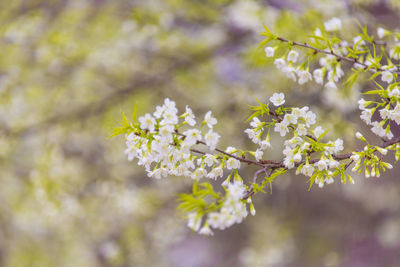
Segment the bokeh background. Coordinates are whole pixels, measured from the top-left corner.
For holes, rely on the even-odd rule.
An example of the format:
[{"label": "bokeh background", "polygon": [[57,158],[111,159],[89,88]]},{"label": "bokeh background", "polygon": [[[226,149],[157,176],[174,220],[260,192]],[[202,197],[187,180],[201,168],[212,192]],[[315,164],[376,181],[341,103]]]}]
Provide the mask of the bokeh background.
[{"label": "bokeh background", "polygon": [[[394,30],[400,20],[400,1],[396,0],[329,0],[267,0],[261,1],[197,0],[0,0],[0,266],[22,267],[71,266],[84,267],[105,266],[325,266],[400,266],[400,188],[399,169],[393,169],[378,179],[355,176],[356,185],[343,185],[338,182],[323,188],[313,187],[309,192],[305,177],[289,174],[276,180],[272,194],[258,195],[254,198],[257,215],[224,231],[216,231],[213,237],[205,237],[189,232],[183,215],[177,211],[176,194],[190,191],[190,178],[172,177],[161,180],[149,179],[140,167],[125,158],[123,137],[107,139],[120,120],[120,112],[131,113],[136,104],[140,114],[152,111],[166,96],[176,101],[181,111],[188,103],[199,117],[211,109],[219,121],[216,129],[222,136],[222,146],[253,147],[242,131],[248,126],[243,122],[250,115],[249,106],[256,103],[255,98],[265,102],[273,92],[284,91],[289,105],[308,106],[319,114],[318,123],[330,131],[328,138],[342,137],[349,150],[360,145],[352,136],[358,130],[376,140],[358,120],[359,114],[356,103],[362,91],[372,87],[371,83],[360,80],[351,89],[341,85],[337,91],[329,91],[312,82],[300,86],[278,72],[259,46],[263,24],[282,36],[302,41],[318,26],[335,15],[344,22],[343,35],[351,40],[358,30],[357,20],[373,31],[379,26]],[[264,158],[281,159],[281,140],[273,140],[274,147]],[[242,169],[243,176],[251,178],[254,168]]]}]

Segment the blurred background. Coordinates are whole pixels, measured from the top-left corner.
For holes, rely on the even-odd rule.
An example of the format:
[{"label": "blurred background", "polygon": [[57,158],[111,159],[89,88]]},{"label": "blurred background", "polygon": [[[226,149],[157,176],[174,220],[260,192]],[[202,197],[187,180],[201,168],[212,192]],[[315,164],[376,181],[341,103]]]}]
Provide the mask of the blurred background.
[{"label": "blurred background", "polygon": [[[343,185],[337,181],[321,189],[313,187],[309,193],[305,177],[291,174],[279,178],[274,185],[272,194],[258,195],[253,199],[258,214],[224,231],[216,231],[213,237],[204,237],[190,232],[182,215],[177,210],[176,194],[190,191],[191,179],[173,176],[162,180],[149,179],[142,168],[125,158],[123,137],[108,139],[114,127],[118,126],[121,111],[130,114],[136,104],[140,115],[151,111],[167,97],[176,101],[181,112],[188,103],[199,118],[210,109],[219,120],[215,130],[222,135],[222,146],[253,147],[242,131],[249,126],[244,123],[256,98],[265,102],[273,92],[285,92],[288,105],[308,106],[319,115],[317,122],[330,131],[329,139],[343,138],[349,151],[361,144],[353,142],[354,132],[359,131],[377,141],[359,121],[359,114],[356,103],[362,91],[371,88],[371,82],[358,81],[352,88],[341,87],[330,92],[313,82],[300,86],[280,73],[258,45],[262,39],[263,23],[281,36],[307,42],[307,36],[325,21],[336,16],[344,22],[343,35],[350,42],[358,30],[357,21],[368,26],[373,33],[378,25],[394,31],[400,20],[400,0],[329,0],[274,0],[254,1],[206,0],[202,1],[168,0],[0,0],[0,266],[20,267],[79,266],[207,266],[400,266],[400,191],[399,168],[387,172],[380,179],[355,176],[356,185]],[[264,158],[281,159],[281,141],[273,140],[274,147]],[[252,177],[253,168],[242,169],[243,177]]]}]

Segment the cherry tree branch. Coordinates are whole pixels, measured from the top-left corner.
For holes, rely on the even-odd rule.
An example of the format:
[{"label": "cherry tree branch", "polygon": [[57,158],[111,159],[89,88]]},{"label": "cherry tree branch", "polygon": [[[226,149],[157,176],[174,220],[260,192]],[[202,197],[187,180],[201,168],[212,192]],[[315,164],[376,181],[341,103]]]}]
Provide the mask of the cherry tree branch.
[{"label": "cherry tree branch", "polygon": [[[352,153],[345,153],[347,154],[336,155],[332,155],[332,157],[336,160],[340,161],[350,159],[350,157],[354,154]],[[391,140],[386,141],[379,147],[385,148],[397,143],[400,143],[400,137],[398,137]],[[242,199],[245,200],[254,195],[255,193],[253,189],[253,185],[251,185],[251,186]],[[274,169],[281,168],[287,169],[288,168],[283,165],[283,163],[279,163],[278,165],[272,166],[269,167],[271,170],[271,174]],[[266,172],[266,171],[268,167],[264,168],[259,170],[255,172],[253,180],[253,184],[256,181],[258,174],[262,172]],[[313,164],[319,161],[319,159],[309,160],[309,164]],[[345,169],[347,169],[354,161],[352,160],[345,165]],[[305,162],[304,160],[300,162],[295,164],[296,168]],[[361,151],[360,149],[358,152]]]},{"label": "cherry tree branch", "polygon": [[[352,58],[340,55],[336,53],[332,50],[326,50],[317,48],[310,45],[306,43],[301,43],[294,41],[292,41],[282,37],[277,37],[277,41],[278,40],[282,42],[290,43],[295,46],[298,46],[313,50],[314,50],[314,53],[321,53],[334,56],[339,60],[342,60],[347,61],[352,63],[356,63],[364,67],[365,70],[371,69],[368,65],[362,62],[355,58]],[[400,74],[400,71],[390,70],[385,70],[381,68],[372,68],[373,70],[378,71],[388,71],[394,74]]]}]

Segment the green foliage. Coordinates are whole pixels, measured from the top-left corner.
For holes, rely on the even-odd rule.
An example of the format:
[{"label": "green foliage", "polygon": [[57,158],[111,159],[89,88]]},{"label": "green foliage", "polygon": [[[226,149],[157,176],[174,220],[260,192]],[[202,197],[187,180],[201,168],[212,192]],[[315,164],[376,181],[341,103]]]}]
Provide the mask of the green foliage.
[{"label": "green foliage", "polygon": [[251,121],[254,118],[260,116],[269,115],[270,110],[268,106],[268,104],[264,104],[260,101],[257,98],[256,101],[260,104],[257,106],[250,106],[250,109],[254,111],[252,115],[247,119],[247,121]]},{"label": "green foliage", "polygon": [[272,195],[272,182],[274,182],[275,178],[285,173],[286,173],[287,169],[283,168],[281,168],[274,170],[269,176],[265,176],[263,180],[260,184],[254,183],[252,184],[254,193],[262,192],[265,193],[264,189],[268,183],[270,188],[270,192]]},{"label": "green foliage", "polygon": [[199,184],[196,180],[193,183],[192,193],[190,194],[183,193],[178,195],[178,200],[180,203],[178,209],[182,210],[186,212],[196,212],[199,216],[203,216],[203,215],[219,209],[221,204],[221,193],[215,192],[212,186],[209,182],[204,182]]}]

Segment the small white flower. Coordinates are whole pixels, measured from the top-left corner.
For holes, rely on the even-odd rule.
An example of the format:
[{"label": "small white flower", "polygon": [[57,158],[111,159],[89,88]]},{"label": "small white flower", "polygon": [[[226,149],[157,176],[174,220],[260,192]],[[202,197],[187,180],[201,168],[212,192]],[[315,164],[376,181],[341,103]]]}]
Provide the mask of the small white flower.
[{"label": "small white flower", "polygon": [[387,149],[379,147],[376,147],[377,150],[383,155],[387,155],[388,151]]},{"label": "small white flower", "polygon": [[372,112],[370,109],[367,109],[363,110],[360,116],[360,117],[367,125],[371,124]]},{"label": "small white flower", "polygon": [[197,232],[200,228],[201,224],[201,217],[199,217],[197,213],[189,213],[188,216],[188,222],[187,226],[193,230]]},{"label": "small white flower", "polygon": [[210,167],[214,165],[214,164],[218,162],[217,158],[215,158],[217,157],[211,154],[206,154],[204,158],[204,164],[205,162],[207,166]]},{"label": "small white flower", "polygon": [[283,120],[287,126],[288,125],[291,123],[293,124],[297,124],[297,117],[294,115],[290,113],[288,113],[284,116],[284,120]]},{"label": "small white flower", "polygon": [[335,180],[331,177],[327,178],[326,177],[325,182],[328,184],[332,184],[334,181]]},{"label": "small white flower", "polygon": [[307,134],[307,129],[305,125],[304,124],[300,124],[298,125],[296,130],[299,136],[303,136]]},{"label": "small white flower", "polygon": [[284,94],[282,93],[274,93],[270,98],[269,100],[276,106],[278,107],[279,106],[284,104],[285,103]]},{"label": "small white flower", "polygon": [[329,82],[325,84],[325,88],[333,90],[331,89],[337,89],[337,88],[336,84],[332,81],[329,81]]},{"label": "small white flower", "polygon": [[343,144],[343,140],[339,138],[336,141],[335,139],[334,148],[334,153],[337,153],[343,150],[344,149]]},{"label": "small white flower", "polygon": [[160,126],[159,133],[162,138],[164,136],[168,138],[166,139],[170,139],[172,136],[173,131],[174,133],[174,126],[172,125],[165,125],[161,127]]},{"label": "small white flower", "polygon": [[199,234],[208,236],[212,236],[213,234],[213,233],[208,224],[206,224],[200,229]]},{"label": "small white flower", "polygon": [[223,175],[223,169],[219,166],[220,167],[216,167],[211,170],[212,171],[208,173],[207,177],[213,179],[217,179],[218,177],[222,177]]},{"label": "small white flower", "polygon": [[381,28],[383,27],[378,27],[377,32],[378,37],[381,39],[385,36],[385,29]]},{"label": "small white flower", "polygon": [[251,127],[255,128],[259,127],[261,123],[259,119],[256,117],[255,116],[252,120],[252,122],[250,124]]},{"label": "small white flower", "polygon": [[196,144],[198,140],[199,142],[202,138],[200,131],[196,129],[191,129],[186,131],[182,134],[185,134],[186,137],[184,141],[188,146],[192,146]]},{"label": "small white flower", "polygon": [[192,173],[191,178],[194,179],[199,179],[207,176],[207,172],[206,169],[202,168],[198,168]]},{"label": "small white flower", "polygon": [[212,112],[210,111],[208,111],[205,116],[204,121],[211,130],[216,123],[217,123],[217,119],[212,116]]},{"label": "small white flower", "polygon": [[173,173],[174,175],[179,176],[183,176],[188,172],[188,168],[185,165],[181,164],[177,166]]},{"label": "small white flower", "polygon": [[254,216],[256,215],[256,211],[253,204],[252,206],[251,204],[250,209],[250,213],[253,217]]},{"label": "small white flower", "polygon": [[352,160],[356,162],[360,159],[360,155],[358,154],[354,154],[349,158]]},{"label": "small white flower", "polygon": [[319,64],[323,67],[330,67],[328,61],[329,57],[328,59],[328,56],[324,57],[321,57],[319,61]]},{"label": "small white flower", "polygon": [[204,137],[206,144],[211,150],[214,150],[219,140],[220,136],[220,135],[215,132],[214,133],[212,129],[210,129],[206,134]]},{"label": "small white flower", "polygon": [[393,74],[391,72],[387,71],[383,71],[381,75],[382,82],[383,81],[389,83],[391,83],[393,79]]},{"label": "small white flower", "polygon": [[361,140],[361,139],[365,138],[363,136],[360,132],[356,132],[356,138]]},{"label": "small white flower", "polygon": [[328,21],[324,23],[325,28],[327,32],[337,31],[341,29],[342,25],[342,24],[340,19],[335,17]]},{"label": "small white flower", "polygon": [[290,62],[295,63],[297,60],[299,55],[297,51],[292,50],[288,53],[287,58],[287,60]]},{"label": "small white flower", "polygon": [[185,118],[185,121],[188,125],[193,126],[196,124],[195,117],[192,111],[187,104],[186,109],[187,116],[186,114]]},{"label": "small white flower", "polygon": [[169,108],[171,109],[166,109],[163,114],[163,121],[162,119],[161,124],[165,125],[166,124],[177,124],[178,122],[177,110],[174,108]]},{"label": "small white flower", "polygon": [[365,110],[366,105],[365,107],[366,101],[362,98],[358,101],[360,111],[361,110]]},{"label": "small white flower", "polygon": [[301,170],[301,173],[306,176],[310,177],[312,176],[315,169],[312,165],[306,164],[308,165],[304,165]]},{"label": "small white flower", "polygon": [[306,142],[302,144],[304,145],[301,146],[301,151],[308,150],[309,150],[310,146],[311,146],[310,143]]},{"label": "small white flower", "polygon": [[271,147],[271,144],[266,140],[259,142],[260,149],[263,150],[267,149],[267,148]]},{"label": "small white flower", "polygon": [[230,146],[226,148],[225,152],[230,153],[228,154],[233,154],[239,150],[233,147]]},{"label": "small white flower", "polygon": [[275,132],[279,132],[282,137],[286,135],[289,131],[289,130],[286,124],[282,122],[278,123],[276,123],[274,129]]},{"label": "small white flower", "polygon": [[354,44],[359,43],[359,45],[365,45],[365,41],[361,39],[363,38],[361,36],[357,36],[353,38],[353,42]]},{"label": "small white flower", "polygon": [[297,118],[302,117],[303,115],[303,113],[301,109],[299,108],[293,108],[291,112],[291,114],[292,114]]},{"label": "small white flower", "polygon": [[340,163],[338,161],[334,160],[330,160],[329,163],[329,168],[335,168],[339,167]]},{"label": "small white flower", "polygon": [[398,87],[396,87],[393,89],[388,93],[389,97],[394,97],[398,98],[400,95],[400,89],[399,91]]},{"label": "small white flower", "polygon": [[306,125],[309,127],[311,125],[315,124],[316,120],[316,114],[311,111],[309,111],[305,114],[307,115],[304,117]]},{"label": "small white flower", "polygon": [[138,157],[140,152],[139,152],[140,150],[135,146],[131,146],[127,148],[126,148],[124,152],[128,157],[128,161],[132,161],[135,157]]},{"label": "small white flower", "polygon": [[291,79],[295,82],[297,78],[296,77],[296,69],[291,66],[286,66],[288,67],[283,67],[281,70],[286,76],[287,77]]},{"label": "small white flower", "polygon": [[160,178],[167,177],[168,175],[168,170],[166,168],[160,167],[162,168],[159,168],[147,173],[147,174],[149,177],[153,177],[157,179],[162,179]]},{"label": "small white flower", "polygon": [[321,171],[323,170],[327,170],[328,165],[326,160],[321,160],[323,159],[319,160],[316,164],[317,168]]},{"label": "small white flower", "polygon": [[385,135],[385,129],[383,129],[383,127],[377,122],[375,121],[370,124],[373,126],[371,129],[372,132],[381,137],[384,137]]},{"label": "small white flower", "polygon": [[238,200],[242,198],[245,193],[246,189],[242,182],[238,181],[236,181],[232,184],[233,183],[228,184],[228,190],[229,194],[233,199]]},{"label": "small white flower", "polygon": [[273,57],[274,55],[274,51],[275,49],[271,47],[266,47],[265,50],[266,56],[269,57]]},{"label": "small white flower", "polygon": [[275,63],[276,68],[281,69],[285,67],[286,67],[286,63],[284,59],[280,58],[274,60],[274,65]]},{"label": "small white flower", "polygon": [[164,105],[162,106],[156,106],[156,111],[153,113],[154,117],[159,118],[161,118],[162,114],[165,110],[165,106]]},{"label": "small white flower", "polygon": [[392,111],[390,115],[390,118],[395,121],[399,126],[400,124],[400,106],[398,103],[395,108]]},{"label": "small white flower", "polygon": [[245,129],[244,131],[248,136],[249,139],[253,140],[255,138],[256,134],[254,130],[255,129]]},{"label": "small white flower", "polygon": [[324,129],[320,126],[316,127],[314,130],[314,134],[316,138],[319,138],[320,135],[324,133]]},{"label": "small white flower", "polygon": [[306,117],[307,112],[309,109],[309,107],[307,106],[305,106],[301,108],[300,111],[300,116],[304,118]]},{"label": "small white flower", "polygon": [[146,129],[152,132],[155,128],[155,124],[156,122],[154,118],[148,113],[141,117],[139,117],[140,127],[142,130]]},{"label": "small white flower", "polygon": [[314,69],[313,75],[315,82],[319,84],[323,84],[323,73],[322,69],[316,69],[315,71]]},{"label": "small white flower", "polygon": [[172,102],[169,98],[167,98],[164,100],[164,104],[167,110],[168,109],[176,109],[176,104],[173,100]]},{"label": "small white flower", "polygon": [[233,158],[229,158],[227,161],[227,169],[231,170],[232,169],[239,169],[240,167],[240,161]]},{"label": "small white flower", "polygon": [[380,115],[382,119],[385,119],[390,117],[391,113],[388,109],[384,108],[384,109],[379,110]]},{"label": "small white flower", "polygon": [[318,28],[317,27],[314,31],[314,35],[316,36],[320,36],[318,37],[322,36],[322,33],[320,29]]},{"label": "small white flower", "polygon": [[300,85],[301,85],[311,80],[312,80],[312,75],[307,71],[302,71],[298,72],[299,79],[298,81]]},{"label": "small white flower", "polygon": [[261,160],[263,155],[263,151],[261,149],[257,149],[255,153],[255,157],[257,161],[260,161]]},{"label": "small white flower", "polygon": [[286,168],[290,169],[294,168],[295,164],[295,162],[293,156],[287,156],[286,158],[285,156],[283,163]]},{"label": "small white flower", "polygon": [[288,157],[291,156],[293,156],[293,150],[289,147],[286,146],[284,150],[283,149],[283,154]]},{"label": "small white flower", "polygon": [[301,161],[302,157],[300,153],[296,153],[293,157],[293,161],[297,163]]}]

